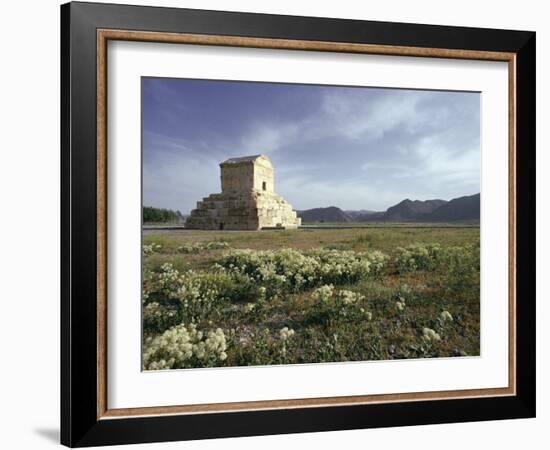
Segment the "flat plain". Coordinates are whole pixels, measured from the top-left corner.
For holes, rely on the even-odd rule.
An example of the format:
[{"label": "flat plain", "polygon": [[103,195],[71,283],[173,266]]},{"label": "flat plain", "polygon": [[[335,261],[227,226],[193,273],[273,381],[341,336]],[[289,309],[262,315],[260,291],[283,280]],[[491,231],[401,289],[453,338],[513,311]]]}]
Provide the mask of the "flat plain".
[{"label": "flat plain", "polygon": [[439,357],[463,357],[479,355],[480,298],[479,293],[479,227],[442,224],[389,224],[370,226],[348,224],[344,227],[323,225],[295,230],[241,231],[163,230],[143,230],[143,367],[148,370],[182,368],[380,360]]}]

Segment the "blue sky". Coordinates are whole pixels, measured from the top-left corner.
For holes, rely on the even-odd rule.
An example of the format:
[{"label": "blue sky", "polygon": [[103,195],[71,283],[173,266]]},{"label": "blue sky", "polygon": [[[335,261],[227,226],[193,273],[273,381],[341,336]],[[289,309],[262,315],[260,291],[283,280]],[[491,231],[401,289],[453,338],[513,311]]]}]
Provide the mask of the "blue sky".
[{"label": "blue sky", "polygon": [[142,78],[143,157],[143,205],[177,209],[187,214],[202,197],[220,191],[219,162],[230,157],[263,153],[269,156],[275,168],[275,190],[298,210],[335,205],[345,210],[354,209],[384,210],[406,198],[423,200],[435,198],[448,199],[480,192],[480,95],[476,93],[244,82],[151,78]]}]

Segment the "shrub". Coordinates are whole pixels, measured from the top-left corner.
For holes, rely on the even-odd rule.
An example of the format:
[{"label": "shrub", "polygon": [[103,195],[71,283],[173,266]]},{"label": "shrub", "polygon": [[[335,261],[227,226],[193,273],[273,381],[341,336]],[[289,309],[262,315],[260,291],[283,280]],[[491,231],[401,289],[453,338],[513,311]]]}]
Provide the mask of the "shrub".
[{"label": "shrub", "polygon": [[234,288],[234,281],[229,275],[222,273],[198,272],[191,271],[181,272],[176,269],[169,263],[164,263],[157,272],[149,272],[144,277],[143,298],[150,301],[167,300],[177,300],[178,308],[178,318],[182,321],[193,321],[206,316],[218,305],[228,300],[228,295],[232,295]]},{"label": "shrub", "polygon": [[177,251],[181,253],[192,254],[200,253],[204,251],[209,251],[221,249],[225,249],[229,248],[229,244],[224,241],[211,241],[209,242],[200,242],[185,244],[177,247]]},{"label": "shrub", "polygon": [[444,281],[448,289],[459,290],[470,288],[479,289],[480,259],[480,252],[479,243],[472,245],[447,247],[441,252],[440,259],[441,267],[445,269],[445,274]]},{"label": "shrub", "polygon": [[389,258],[387,255],[380,251],[373,251],[364,254],[367,259],[369,260],[370,264],[370,272],[374,275],[380,275],[382,271],[386,266],[387,262]]},{"label": "shrub", "polygon": [[144,257],[149,256],[159,251],[163,247],[159,244],[153,243],[149,244],[144,244],[142,247],[142,251]]},{"label": "shrub", "polygon": [[416,271],[427,271],[444,270],[448,275],[462,278],[470,274],[479,273],[480,267],[480,260],[479,243],[474,245],[442,247],[436,243],[434,244],[413,244],[404,248],[401,247],[397,249],[397,253],[393,261],[396,269],[398,273],[402,273]]},{"label": "shrub", "polygon": [[394,258],[394,262],[397,272],[401,273],[420,270],[431,271],[435,269],[437,265],[437,260],[442,248],[436,243],[434,244],[413,244],[406,247],[405,248],[401,247],[398,248],[396,257]]},{"label": "shrub", "polygon": [[210,367],[219,364],[227,358],[226,349],[226,339],[224,333],[220,328],[206,333],[198,330],[194,324],[187,326],[181,324],[166,331],[162,334],[154,338],[147,338],[144,345],[143,358],[143,367],[147,370],[177,369],[193,367]]},{"label": "shrub", "polygon": [[178,318],[178,310],[177,306],[154,301],[146,304],[143,308],[143,314],[142,318],[143,322],[143,328],[146,333],[156,332],[155,333],[161,332],[174,325],[177,324]]},{"label": "shrub", "polygon": [[422,339],[428,342],[436,341],[440,341],[441,339],[440,335],[433,330],[433,329],[425,327],[422,331]]},{"label": "shrub", "polygon": [[364,309],[361,304],[365,299],[364,295],[348,290],[335,291],[332,284],[322,286],[314,290],[311,296],[316,303],[314,307],[318,314],[320,321],[327,324],[342,318],[351,319],[361,319],[369,321],[372,319],[372,313]]},{"label": "shrub", "polygon": [[217,262],[217,267],[232,274],[246,275],[255,282],[263,284],[268,291],[268,297],[282,290],[293,292],[298,292],[329,283],[340,284],[353,283],[368,275],[373,267],[376,272],[380,271],[385,262],[385,257],[381,252],[363,253],[357,253],[353,251],[346,251],[323,249],[317,249],[306,251],[300,251],[293,249],[283,249],[275,251],[232,250],[225,253]]}]

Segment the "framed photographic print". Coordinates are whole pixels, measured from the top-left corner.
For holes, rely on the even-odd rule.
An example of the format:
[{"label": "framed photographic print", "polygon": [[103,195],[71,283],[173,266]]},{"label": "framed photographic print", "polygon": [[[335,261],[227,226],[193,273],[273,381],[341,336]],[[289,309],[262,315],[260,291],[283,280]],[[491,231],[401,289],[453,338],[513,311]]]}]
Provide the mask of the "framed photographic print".
[{"label": "framed photographic print", "polygon": [[62,100],[62,194],[61,441],[69,447],[532,417],[535,413],[535,33],[531,32],[70,2],[61,7]]}]

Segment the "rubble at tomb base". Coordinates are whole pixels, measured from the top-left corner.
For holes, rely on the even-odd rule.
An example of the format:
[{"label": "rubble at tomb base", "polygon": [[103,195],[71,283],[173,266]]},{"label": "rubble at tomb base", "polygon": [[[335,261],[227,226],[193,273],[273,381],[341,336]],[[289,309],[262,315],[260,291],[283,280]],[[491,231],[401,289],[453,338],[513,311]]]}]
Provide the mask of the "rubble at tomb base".
[{"label": "rubble at tomb base", "polygon": [[186,222],[186,228],[213,230],[257,230],[268,228],[294,229],[300,226],[301,222],[290,204],[273,191],[274,185],[273,168],[269,159],[263,155],[256,155],[247,157],[233,158],[220,163],[222,192],[210,195],[197,203],[197,207],[191,213]]}]

